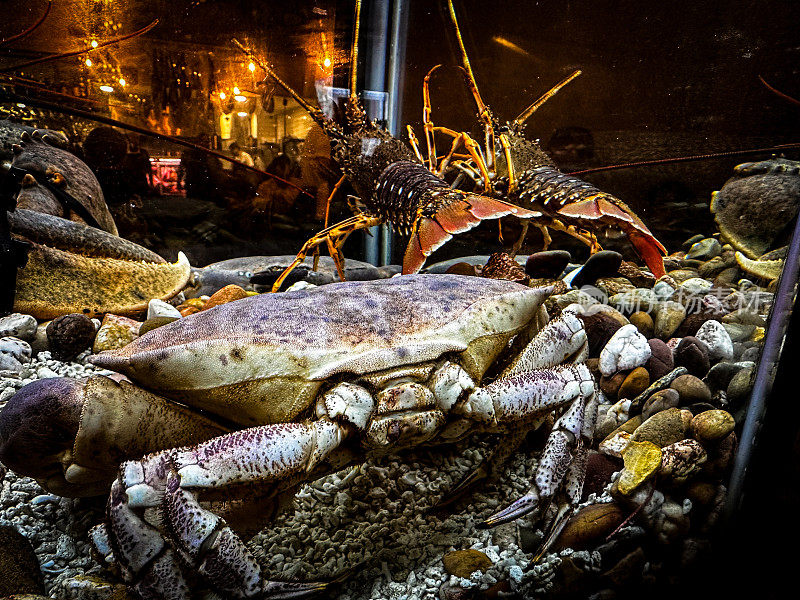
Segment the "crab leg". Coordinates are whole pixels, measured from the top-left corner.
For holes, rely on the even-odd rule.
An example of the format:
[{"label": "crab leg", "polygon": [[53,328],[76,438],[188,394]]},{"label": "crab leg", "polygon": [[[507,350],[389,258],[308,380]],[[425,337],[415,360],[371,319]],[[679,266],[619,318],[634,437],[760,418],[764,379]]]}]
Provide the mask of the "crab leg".
[{"label": "crab leg", "polygon": [[124,576],[143,598],[190,598],[187,576],[180,565],[187,564],[215,590],[241,598],[301,598],[320,591],[326,584],[273,582],[263,579],[259,565],[245,545],[222,518],[203,508],[196,497],[201,492],[221,492],[228,488],[243,488],[272,483],[278,488],[288,481],[294,484],[311,475],[339,446],[345,434],[341,427],[326,419],[308,423],[292,423],[257,427],[228,434],[190,448],[167,451],[151,455],[142,460],[123,463],[109,499],[107,530],[115,560],[119,563]]}]

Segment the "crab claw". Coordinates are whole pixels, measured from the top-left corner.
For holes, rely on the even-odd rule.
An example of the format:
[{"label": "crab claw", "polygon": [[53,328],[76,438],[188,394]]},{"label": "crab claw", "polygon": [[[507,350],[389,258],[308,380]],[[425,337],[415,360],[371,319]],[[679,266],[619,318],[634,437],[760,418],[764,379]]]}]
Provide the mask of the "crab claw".
[{"label": "crab claw", "polygon": [[92,496],[106,493],[115,477],[120,462],[162,449],[196,443],[227,432],[226,428],[183,407],[140,389],[126,381],[118,383],[106,377],[96,376],[86,379],[52,378],[35,381],[25,386],[11,398],[0,413],[0,461],[17,473],[35,478],[46,490],[59,495],[73,497]]}]

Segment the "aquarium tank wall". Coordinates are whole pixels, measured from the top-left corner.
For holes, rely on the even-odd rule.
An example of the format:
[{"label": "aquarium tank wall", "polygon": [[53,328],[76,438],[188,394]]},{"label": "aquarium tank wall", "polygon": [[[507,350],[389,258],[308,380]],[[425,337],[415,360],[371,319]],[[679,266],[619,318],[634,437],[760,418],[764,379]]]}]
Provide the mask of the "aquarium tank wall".
[{"label": "aquarium tank wall", "polygon": [[0,29],[0,527],[14,569],[0,559],[0,592],[61,598],[320,597],[342,598],[583,598],[740,593],[736,572],[758,571],[770,583],[788,576],[790,560],[772,547],[771,532],[797,533],[798,427],[790,390],[796,353],[794,308],[800,264],[800,172],[799,7],[790,2],[478,2],[471,0],[244,0],[12,0]]}]

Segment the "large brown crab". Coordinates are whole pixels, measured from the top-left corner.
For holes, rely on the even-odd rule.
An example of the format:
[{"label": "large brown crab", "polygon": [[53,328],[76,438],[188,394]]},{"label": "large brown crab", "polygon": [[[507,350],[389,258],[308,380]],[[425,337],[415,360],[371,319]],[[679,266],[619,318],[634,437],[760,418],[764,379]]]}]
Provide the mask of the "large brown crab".
[{"label": "large brown crab", "polygon": [[[274,507],[293,494],[299,484],[376,454],[390,453],[424,443],[456,441],[477,430],[507,434],[496,456],[509,455],[528,432],[556,410],[560,413],[550,433],[529,492],[485,522],[498,525],[548,505],[556,496],[565,508],[578,501],[582,487],[586,449],[592,436],[596,411],[595,384],[583,360],[587,354],[586,335],[580,319],[569,308],[549,323],[542,304],[553,288],[530,288],[511,282],[450,275],[409,275],[386,280],[332,284],[313,290],[252,297],[204,311],[152,331],[121,350],[94,356],[93,363],[121,372],[154,391],[183,403],[172,405],[148,392],[134,392],[134,386],[99,377],[83,381],[59,379],[41,380],[23,388],[0,414],[0,459],[12,469],[35,477],[46,487],[63,495],[89,485],[94,494],[113,479],[106,520],[93,534],[96,547],[119,566],[124,578],[141,598],[188,598],[198,586],[236,597],[298,598],[320,590],[325,584],[265,581],[258,564],[232,528],[235,516]],[[54,435],[52,455],[33,458],[45,435]],[[166,448],[123,464],[114,478],[111,468],[124,457]],[[225,426],[215,425],[195,409],[223,418]]]}]

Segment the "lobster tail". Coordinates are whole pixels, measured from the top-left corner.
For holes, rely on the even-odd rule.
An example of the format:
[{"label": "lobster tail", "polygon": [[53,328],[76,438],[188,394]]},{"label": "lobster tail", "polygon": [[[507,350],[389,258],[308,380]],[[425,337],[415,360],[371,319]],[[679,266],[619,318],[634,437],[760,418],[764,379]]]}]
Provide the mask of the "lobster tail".
[{"label": "lobster tail", "polygon": [[473,194],[468,194],[445,188],[434,199],[438,207],[434,213],[429,216],[420,216],[414,223],[404,258],[403,269],[404,274],[419,272],[427,257],[457,234],[465,232],[475,227],[483,220],[496,219],[509,215],[514,215],[520,218],[533,218],[542,214],[527,210],[502,200]]}]

